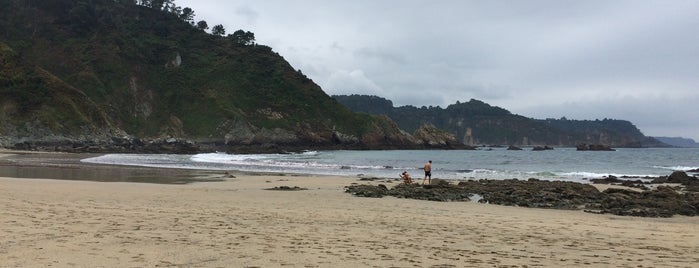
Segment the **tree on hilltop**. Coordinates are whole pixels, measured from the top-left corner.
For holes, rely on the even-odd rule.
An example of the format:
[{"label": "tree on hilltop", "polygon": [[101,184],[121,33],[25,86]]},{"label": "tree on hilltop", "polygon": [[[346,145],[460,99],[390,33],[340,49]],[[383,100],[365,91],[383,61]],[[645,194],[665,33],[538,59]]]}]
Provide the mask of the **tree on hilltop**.
[{"label": "tree on hilltop", "polygon": [[221,36],[225,35],[225,29],[223,25],[219,24],[217,25],[215,25],[212,29],[212,34],[214,35]]},{"label": "tree on hilltop", "polygon": [[254,33],[253,33],[249,31],[243,31],[242,29],[236,31],[232,34],[229,34],[227,37],[232,41],[237,44],[244,45],[253,45],[255,42],[255,38]]},{"label": "tree on hilltop", "polygon": [[203,31],[204,31],[208,29],[209,29],[209,27],[206,21],[202,20],[198,22],[197,21],[196,28]]},{"label": "tree on hilltop", "polygon": [[193,20],[195,15],[194,10],[188,7],[185,8],[184,7],[179,15],[179,18],[186,22],[193,23]]}]

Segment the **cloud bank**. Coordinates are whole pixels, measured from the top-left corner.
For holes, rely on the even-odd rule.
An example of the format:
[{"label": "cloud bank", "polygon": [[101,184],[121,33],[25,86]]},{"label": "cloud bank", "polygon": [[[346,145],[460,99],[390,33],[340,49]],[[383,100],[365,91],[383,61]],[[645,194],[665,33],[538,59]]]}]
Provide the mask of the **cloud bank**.
[{"label": "cloud bank", "polygon": [[555,118],[596,119],[609,118],[630,120],[647,135],[681,136],[699,139],[699,114],[695,111],[699,98],[699,13],[699,1],[665,0],[631,1],[542,1],[373,1],[288,1],[272,0],[260,1],[244,0],[233,3],[209,0],[178,0],[177,5],[194,8],[198,20],[206,20],[210,25],[223,24],[229,33],[240,28],[254,32],[258,43],[270,46],[317,83],[329,94],[371,94],[391,99],[396,105],[443,106],[475,98],[525,116],[537,118]]}]

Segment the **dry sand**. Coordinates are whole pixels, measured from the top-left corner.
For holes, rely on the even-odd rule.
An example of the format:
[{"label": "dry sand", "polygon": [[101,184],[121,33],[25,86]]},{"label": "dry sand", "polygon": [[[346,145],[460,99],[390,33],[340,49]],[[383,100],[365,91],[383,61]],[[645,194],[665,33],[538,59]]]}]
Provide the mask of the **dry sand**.
[{"label": "dry sand", "polygon": [[[699,262],[699,218],[681,217],[658,219],[589,214],[585,212],[520,208],[461,202],[448,203],[390,198],[377,199],[355,197],[343,192],[343,187],[352,183],[379,183],[360,182],[355,178],[299,176],[243,175],[220,182],[211,182],[183,185],[0,178],[0,267],[578,267],[696,267]],[[295,186],[309,188],[304,191],[275,191],[263,190],[276,186]]]}]

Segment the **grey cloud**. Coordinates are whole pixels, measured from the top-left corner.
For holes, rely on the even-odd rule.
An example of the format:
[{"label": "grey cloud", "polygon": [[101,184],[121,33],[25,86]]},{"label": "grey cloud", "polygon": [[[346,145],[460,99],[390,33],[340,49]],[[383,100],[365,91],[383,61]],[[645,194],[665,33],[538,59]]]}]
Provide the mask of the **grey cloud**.
[{"label": "grey cloud", "polygon": [[355,92],[356,94],[382,95],[383,89],[365,75],[364,71],[360,70],[344,71],[346,70],[338,70],[330,75],[326,83],[329,87],[340,92],[347,91]]},{"label": "grey cloud", "polygon": [[253,9],[252,7],[246,5],[244,6],[240,6],[236,8],[235,13],[237,15],[244,17],[246,21],[250,24],[254,24],[257,20],[259,16],[258,12]]},{"label": "grey cloud", "polygon": [[382,63],[403,64],[407,64],[407,60],[402,56],[388,50],[384,49],[372,48],[363,47],[354,51],[354,55],[360,57],[364,57],[368,59],[371,59],[379,61]]}]

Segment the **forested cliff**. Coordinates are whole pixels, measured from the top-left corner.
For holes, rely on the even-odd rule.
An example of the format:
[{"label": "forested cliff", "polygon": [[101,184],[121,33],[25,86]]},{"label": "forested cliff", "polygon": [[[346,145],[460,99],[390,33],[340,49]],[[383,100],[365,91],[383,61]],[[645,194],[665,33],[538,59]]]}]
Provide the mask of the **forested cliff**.
[{"label": "forested cliff", "polygon": [[240,30],[227,35],[222,25],[215,25],[209,33],[204,30],[210,27],[205,21],[192,22],[194,10],[176,6],[173,1],[93,0],[2,0],[0,23],[0,146],[30,149],[41,145],[45,150],[57,145],[59,150],[74,148],[97,150],[127,150],[157,142],[154,151],[170,148],[163,143],[180,144],[192,151],[200,148],[233,150],[243,148],[258,150],[266,148],[421,148],[428,144],[401,130],[387,118],[354,113],[331,98],[316,84],[267,46],[256,44],[253,33]]},{"label": "forested cliff", "polygon": [[652,138],[647,137],[635,126],[630,122],[623,120],[568,120],[564,118],[539,120],[513,114],[507,110],[473,99],[467,102],[457,102],[444,108],[438,107],[420,107],[408,106],[394,107],[392,101],[377,96],[357,95],[332,96],[341,103],[354,111],[377,115],[382,114],[391,118],[403,129],[410,132],[423,124],[428,123],[453,134],[464,143],[474,145],[531,145],[576,146],[580,144],[599,144],[617,147],[649,147],[668,146]]}]

